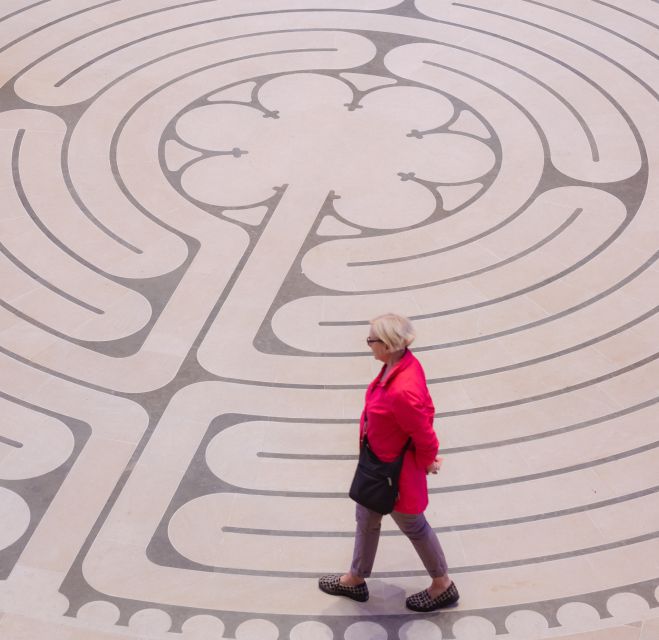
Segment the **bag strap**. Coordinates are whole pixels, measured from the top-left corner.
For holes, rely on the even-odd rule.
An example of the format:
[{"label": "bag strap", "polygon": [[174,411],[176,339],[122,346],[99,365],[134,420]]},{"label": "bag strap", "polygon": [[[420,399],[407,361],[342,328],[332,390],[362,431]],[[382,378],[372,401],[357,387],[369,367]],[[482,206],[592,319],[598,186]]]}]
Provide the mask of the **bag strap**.
[{"label": "bag strap", "polygon": [[[405,454],[408,449],[412,443],[412,438],[410,435],[403,448],[397,459],[401,459]],[[366,430],[365,428],[361,444],[361,446],[369,446]]]}]

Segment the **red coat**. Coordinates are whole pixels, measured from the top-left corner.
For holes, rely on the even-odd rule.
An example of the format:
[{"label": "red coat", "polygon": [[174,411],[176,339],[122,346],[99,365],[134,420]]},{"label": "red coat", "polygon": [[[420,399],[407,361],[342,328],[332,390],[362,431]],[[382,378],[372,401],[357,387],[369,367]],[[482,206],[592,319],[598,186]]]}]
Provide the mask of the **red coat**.
[{"label": "red coat", "polygon": [[368,439],[374,453],[382,460],[388,462],[394,460],[401,452],[409,436],[413,437],[412,442],[405,456],[400,477],[399,497],[394,507],[395,511],[411,514],[423,513],[428,504],[426,469],[434,460],[439,448],[439,442],[433,427],[435,409],[427,387],[425,374],[421,365],[409,349],[391,370],[383,384],[380,383],[385,366],[371,383],[366,391],[365,408],[360,421],[360,439],[363,435],[365,415],[368,415],[367,427]]}]

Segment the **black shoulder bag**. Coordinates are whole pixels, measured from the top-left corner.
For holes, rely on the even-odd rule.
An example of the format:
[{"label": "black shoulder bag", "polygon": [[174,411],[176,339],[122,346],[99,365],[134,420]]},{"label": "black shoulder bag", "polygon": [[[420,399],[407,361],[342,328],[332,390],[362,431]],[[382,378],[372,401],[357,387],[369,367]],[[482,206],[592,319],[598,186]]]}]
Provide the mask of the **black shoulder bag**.
[{"label": "black shoulder bag", "polygon": [[412,441],[411,436],[407,441],[398,457],[391,462],[384,462],[379,459],[369,446],[365,426],[365,430],[361,445],[358,463],[349,493],[350,498],[361,505],[371,510],[384,515],[391,513],[398,496],[399,488],[399,479],[405,454]]}]

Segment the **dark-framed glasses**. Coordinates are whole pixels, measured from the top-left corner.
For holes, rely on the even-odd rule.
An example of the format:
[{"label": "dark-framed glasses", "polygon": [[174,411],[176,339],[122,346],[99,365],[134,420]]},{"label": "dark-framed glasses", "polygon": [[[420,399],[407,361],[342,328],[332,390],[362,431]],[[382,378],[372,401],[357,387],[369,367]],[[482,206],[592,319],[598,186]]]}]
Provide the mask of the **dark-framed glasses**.
[{"label": "dark-framed glasses", "polygon": [[369,346],[374,343],[383,343],[383,340],[376,338],[367,337],[366,340],[368,346],[369,344]]}]

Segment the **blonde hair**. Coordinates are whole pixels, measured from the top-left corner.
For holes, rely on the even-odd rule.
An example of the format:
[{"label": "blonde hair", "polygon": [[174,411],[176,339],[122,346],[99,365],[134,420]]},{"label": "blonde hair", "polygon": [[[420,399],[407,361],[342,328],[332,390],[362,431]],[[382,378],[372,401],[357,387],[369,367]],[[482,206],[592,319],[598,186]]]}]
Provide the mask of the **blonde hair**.
[{"label": "blonde hair", "polygon": [[387,313],[376,317],[370,320],[370,324],[376,337],[382,340],[387,347],[393,351],[399,351],[409,346],[414,340],[416,336],[415,332],[411,323],[406,317],[391,313]]}]

